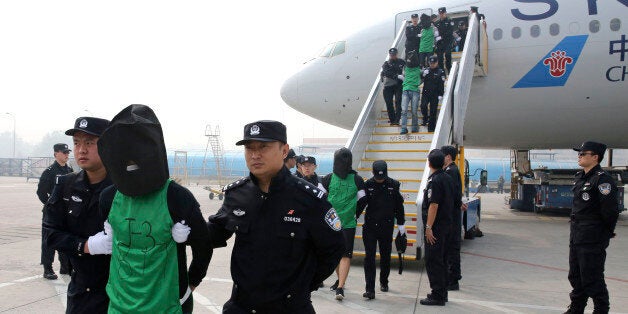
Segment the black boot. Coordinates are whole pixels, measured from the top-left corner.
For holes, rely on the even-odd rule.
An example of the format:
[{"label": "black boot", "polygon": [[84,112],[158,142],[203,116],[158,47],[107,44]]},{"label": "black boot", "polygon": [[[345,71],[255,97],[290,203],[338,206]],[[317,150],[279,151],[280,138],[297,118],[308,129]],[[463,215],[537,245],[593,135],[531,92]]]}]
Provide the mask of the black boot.
[{"label": "black boot", "polygon": [[456,282],[451,283],[447,286],[447,290],[450,291],[458,291],[459,289],[459,285],[458,281],[454,281]]},{"label": "black boot", "polygon": [[43,277],[46,279],[50,280],[54,280],[58,279],[58,277],[55,273],[52,267],[53,266],[44,266],[44,272]]},{"label": "black boot", "polygon": [[427,298],[423,299],[420,300],[420,304],[422,305],[435,306],[433,305],[444,306],[445,304],[445,300],[433,299],[428,296]]}]

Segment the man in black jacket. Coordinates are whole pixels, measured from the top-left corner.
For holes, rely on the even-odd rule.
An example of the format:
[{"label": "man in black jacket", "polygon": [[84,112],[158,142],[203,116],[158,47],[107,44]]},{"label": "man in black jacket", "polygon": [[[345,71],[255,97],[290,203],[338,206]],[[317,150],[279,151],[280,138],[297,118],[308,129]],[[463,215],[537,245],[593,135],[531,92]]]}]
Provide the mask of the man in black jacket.
[{"label": "man in black jacket", "polygon": [[[405,66],[405,61],[398,57],[398,50],[395,48],[389,48],[389,59],[382,66],[381,78],[384,85],[383,95],[387,108],[389,119],[389,123],[392,125],[399,125],[399,121],[401,117],[401,109],[403,74],[403,70]],[[394,98],[394,104],[393,101],[393,96]]]},{"label": "man in black jacket", "polygon": [[453,33],[454,31],[454,22],[447,17],[447,12],[445,7],[438,8],[439,16],[439,20],[436,26],[441,37],[441,41],[438,41],[436,50],[438,58],[439,66],[442,70],[446,70],[448,73],[451,69],[451,53],[452,45],[454,37]]},{"label": "man in black jacket", "polygon": [[[58,143],[53,146],[55,162],[42,172],[38,185],[37,195],[42,204],[46,204],[47,201],[52,193],[56,181],[56,177],[73,172],[73,170],[67,163],[71,151],[66,143]],[[52,265],[54,258],[54,250],[49,249],[46,244],[43,234],[43,228],[42,230],[41,263],[44,268],[44,272],[43,277],[47,279],[53,280],[58,278],[53,269]],[[60,274],[70,274],[72,269],[68,257],[64,254],[58,251],[58,257],[60,264]]]},{"label": "man in black jacket", "polygon": [[411,23],[406,27],[405,34],[406,38],[405,49],[405,58],[408,58],[408,53],[411,51],[415,51],[418,56],[418,52],[420,41],[421,28],[418,23],[419,19],[417,14],[411,14]]},{"label": "man in black jacket", "polygon": [[311,301],[311,293],[334,271],[344,251],[340,220],[334,209],[325,199],[325,193],[293,175],[284,167],[283,160],[289,152],[285,125],[276,121],[258,121],[245,125],[244,138],[235,145],[245,145],[245,158],[250,175],[226,186],[224,203],[217,214],[210,216],[207,224],[213,248],[227,246],[226,240],[236,233],[235,242],[231,258],[231,272],[234,283],[230,300],[223,306],[223,313],[315,313]]},{"label": "man in black jacket", "polygon": [[94,314],[107,312],[109,300],[105,290],[109,271],[111,247],[111,237],[103,232],[103,226],[106,219],[99,211],[99,199],[101,191],[112,184],[98,153],[98,139],[108,125],[108,120],[90,117],[81,117],[76,120],[74,127],[64,133],[73,137],[75,159],[81,171],[58,177],[56,185],[44,208],[44,218],[43,225],[45,241],[49,248],[64,252],[69,258],[74,271],[68,286],[66,313],[87,313]]},{"label": "man in black jacket", "polygon": [[604,278],[604,268],[606,257],[606,250],[612,237],[616,237],[614,232],[619,215],[618,200],[618,190],[614,179],[601,168],[600,164],[603,159],[606,148],[605,144],[587,141],[578,148],[573,149],[578,152],[578,165],[584,169],[576,174],[574,188],[573,205],[571,215],[571,222],[569,248],[569,271],[568,278],[573,289],[570,294],[571,303],[566,313],[583,313],[589,297],[594,301],[594,313],[608,313],[610,307],[608,290]]},{"label": "man in black jacket", "polygon": [[423,117],[423,126],[428,125],[428,132],[434,132],[436,124],[438,105],[444,93],[444,83],[446,79],[446,76],[444,71],[438,67],[438,60],[436,56],[431,56],[428,58],[429,64],[429,68],[424,70],[421,75],[424,83],[422,92],[421,103],[421,110]]},{"label": "man in black jacket", "polygon": [[405,234],[405,216],[403,204],[403,197],[400,193],[400,182],[387,176],[387,163],[381,159],[372,163],[373,177],[366,181],[365,186],[366,190],[367,204],[363,229],[363,240],[365,247],[366,255],[364,263],[364,267],[366,283],[366,291],[362,296],[369,299],[375,299],[375,278],[376,274],[375,259],[377,245],[379,245],[380,259],[380,289],[385,292],[389,290],[388,283],[388,278],[390,271],[390,265],[393,233],[395,224],[395,219],[400,233]]}]

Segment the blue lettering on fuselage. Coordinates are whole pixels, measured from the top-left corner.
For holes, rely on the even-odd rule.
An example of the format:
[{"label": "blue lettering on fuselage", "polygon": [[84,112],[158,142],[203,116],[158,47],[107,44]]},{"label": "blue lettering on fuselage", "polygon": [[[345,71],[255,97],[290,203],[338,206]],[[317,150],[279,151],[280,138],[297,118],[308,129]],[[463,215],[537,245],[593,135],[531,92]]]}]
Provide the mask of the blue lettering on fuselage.
[{"label": "blue lettering on fuselage", "polygon": [[[524,9],[516,8],[511,9],[511,12],[514,17],[521,20],[530,21],[542,20],[551,17],[557,13],[559,9],[559,5],[558,0],[512,0],[519,3],[532,4],[541,4],[548,7],[541,13],[535,14],[525,13],[521,11]],[[598,13],[597,0],[579,0],[582,1],[586,1],[588,8],[588,15],[597,15]],[[627,7],[628,7],[628,0],[615,0],[617,1]],[[575,0],[570,0],[569,5],[577,1]],[[526,12],[530,10],[529,8],[526,8]]]}]

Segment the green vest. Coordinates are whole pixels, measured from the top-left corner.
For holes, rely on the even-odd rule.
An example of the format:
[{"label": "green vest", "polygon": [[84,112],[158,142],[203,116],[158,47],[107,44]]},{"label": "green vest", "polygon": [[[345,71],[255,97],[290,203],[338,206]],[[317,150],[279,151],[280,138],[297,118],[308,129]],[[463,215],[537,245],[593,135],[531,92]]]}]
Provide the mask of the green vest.
[{"label": "green vest", "polygon": [[355,181],[355,174],[351,173],[344,180],[335,174],[332,175],[329,187],[328,200],[336,211],[340,219],[342,228],[345,229],[352,228],[356,228],[357,225],[356,220],[357,194],[358,190]]},{"label": "green vest", "polygon": [[113,230],[113,245],[109,279],[106,290],[110,298],[109,313],[182,313],[179,301],[179,288],[177,247],[172,237],[171,230],[173,223],[168,209],[167,198],[167,192],[170,180],[160,189],[147,195],[133,197],[117,192],[114,198],[108,218]]},{"label": "green vest", "polygon": [[434,42],[434,27],[432,26],[431,28],[425,29],[422,30],[419,51],[421,53],[429,53],[433,52]]},{"label": "green vest", "polygon": [[406,66],[405,69],[405,77],[403,83],[403,91],[409,90],[414,91],[419,91],[419,86],[421,82],[420,76],[421,72],[421,68],[420,67],[416,67],[412,68]]}]

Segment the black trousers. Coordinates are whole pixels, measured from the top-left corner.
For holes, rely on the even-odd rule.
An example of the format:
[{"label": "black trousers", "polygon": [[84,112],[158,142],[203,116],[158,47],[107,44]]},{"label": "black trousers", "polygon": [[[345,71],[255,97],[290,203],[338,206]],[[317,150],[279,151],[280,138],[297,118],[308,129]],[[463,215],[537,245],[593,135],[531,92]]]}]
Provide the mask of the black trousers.
[{"label": "black trousers", "polygon": [[432,299],[444,300],[447,296],[447,275],[446,257],[447,241],[451,226],[439,226],[432,229],[434,236],[437,240],[434,244],[429,244],[426,240],[425,245],[425,266],[430,283]]},{"label": "black trousers", "polygon": [[452,65],[451,56],[451,43],[445,43],[443,49],[439,49],[437,52],[438,61],[439,63],[439,67],[444,70],[446,68],[448,74],[451,69],[451,63]]},{"label": "black trousers", "polygon": [[[401,111],[402,89],[402,85],[399,81],[396,85],[384,87],[383,94],[384,99],[386,104],[390,123],[394,123],[398,124],[401,116]],[[394,96],[394,102],[392,101]]]},{"label": "black trousers", "polygon": [[223,309],[223,314],[245,314],[252,313],[254,309],[256,314],[260,314],[264,313],[273,314],[277,313],[280,314],[287,313],[285,314],[294,313],[312,314],[316,313],[311,302],[311,301],[303,303],[302,305],[294,307],[272,306],[262,306],[254,308],[249,307],[241,304],[236,301],[235,302],[233,297],[224,304]]},{"label": "black trousers", "polygon": [[90,314],[104,314],[108,312],[109,299],[107,294],[104,289],[100,291],[83,292],[78,294],[68,293],[67,299],[67,303],[66,314],[77,314],[81,313]]},{"label": "black trousers", "polygon": [[610,307],[608,290],[604,278],[604,271],[606,256],[606,249],[610,242],[607,240],[601,243],[583,244],[570,244],[569,261],[569,273],[568,278],[573,289],[570,294],[571,306],[576,312],[583,311],[586,306],[588,298],[593,299],[595,313],[608,313]]},{"label": "black trousers", "polygon": [[387,286],[390,272],[391,255],[393,232],[394,226],[390,225],[372,224],[368,226],[364,225],[363,230],[363,238],[366,254],[364,262],[364,268],[367,292],[374,292],[375,288],[376,267],[375,260],[377,245],[379,245],[380,259],[380,284]]},{"label": "black trousers", "polygon": [[[42,230],[41,252],[40,263],[45,267],[52,267],[52,262],[53,264],[54,258],[55,250],[48,247],[44,238],[43,229]],[[71,270],[71,265],[69,259],[66,254],[57,251],[58,255],[58,259],[62,270],[66,270],[69,274]]]},{"label": "black trousers", "polygon": [[[428,124],[428,131],[433,132],[435,128],[437,118],[438,102],[438,95],[435,93],[428,93],[430,94],[423,93],[421,100],[421,112],[423,116],[423,124]],[[428,110],[428,104],[429,106],[429,113]]]},{"label": "black trousers", "polygon": [[460,259],[461,241],[461,231],[462,227],[461,222],[460,215],[454,215],[454,220],[449,237],[448,244],[446,248],[447,263],[448,275],[448,284],[452,284],[457,282],[462,278],[461,273]]}]

